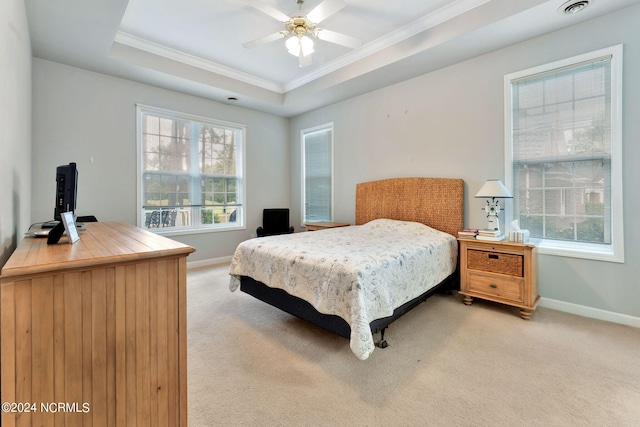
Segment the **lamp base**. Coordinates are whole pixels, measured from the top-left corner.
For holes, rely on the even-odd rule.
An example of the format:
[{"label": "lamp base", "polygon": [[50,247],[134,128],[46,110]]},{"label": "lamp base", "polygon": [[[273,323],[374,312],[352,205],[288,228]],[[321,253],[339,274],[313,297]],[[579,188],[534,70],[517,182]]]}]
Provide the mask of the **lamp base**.
[{"label": "lamp base", "polygon": [[488,222],[487,229],[489,230],[496,231],[498,235],[499,233],[500,235],[500,228],[498,216],[489,215],[488,218]]},{"label": "lamp base", "polygon": [[500,234],[500,229],[498,216],[500,212],[500,208],[499,201],[494,196],[491,201],[487,200],[487,205],[484,209],[487,214],[488,225],[487,229],[498,232],[497,234]]}]

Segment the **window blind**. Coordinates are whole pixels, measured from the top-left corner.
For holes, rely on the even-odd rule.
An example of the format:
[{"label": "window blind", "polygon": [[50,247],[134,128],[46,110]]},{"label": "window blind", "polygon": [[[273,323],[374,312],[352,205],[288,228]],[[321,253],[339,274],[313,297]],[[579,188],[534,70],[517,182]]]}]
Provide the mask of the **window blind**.
[{"label": "window blind", "polygon": [[305,196],[304,205],[305,211],[304,222],[319,221],[332,221],[332,128],[330,127],[303,133],[304,155],[304,186]]},{"label": "window blind", "polygon": [[611,100],[611,56],[592,60],[511,81],[512,99],[512,138],[513,172],[517,215],[523,228],[529,229],[533,237],[607,244],[611,242]]},{"label": "window blind", "polygon": [[595,158],[606,158],[610,156],[611,146],[611,91],[610,59],[537,77],[523,79],[513,84],[513,132],[514,160],[521,163],[534,162],[543,162],[548,159],[555,161],[560,159],[568,161]]}]

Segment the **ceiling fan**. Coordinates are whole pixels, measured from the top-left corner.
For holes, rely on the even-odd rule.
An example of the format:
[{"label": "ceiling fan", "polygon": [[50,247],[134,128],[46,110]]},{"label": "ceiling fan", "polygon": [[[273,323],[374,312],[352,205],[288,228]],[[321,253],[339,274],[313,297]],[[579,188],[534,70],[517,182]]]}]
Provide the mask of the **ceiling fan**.
[{"label": "ceiling fan", "polygon": [[325,0],[305,15],[302,11],[303,0],[295,0],[299,7],[299,12],[290,16],[258,0],[243,0],[243,2],[276,19],[284,24],[285,29],[243,44],[244,48],[252,48],[290,36],[285,43],[290,54],[298,57],[300,68],[311,64],[311,53],[313,53],[313,41],[311,37],[351,48],[356,48],[362,45],[362,41],[354,37],[317,27],[320,22],[347,6],[343,0]]}]

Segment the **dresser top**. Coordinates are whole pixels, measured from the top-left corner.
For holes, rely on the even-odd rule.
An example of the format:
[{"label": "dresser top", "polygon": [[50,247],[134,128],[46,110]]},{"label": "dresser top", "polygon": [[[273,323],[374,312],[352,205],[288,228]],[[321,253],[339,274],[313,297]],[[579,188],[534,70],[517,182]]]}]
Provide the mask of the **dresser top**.
[{"label": "dresser top", "polygon": [[46,238],[25,237],[16,249],[3,268],[1,274],[1,278],[59,270],[79,268],[103,264],[127,262],[148,258],[154,258],[174,256],[185,256],[196,250],[192,247],[122,222],[96,222],[85,224],[86,231],[80,233],[80,240],[73,244],[68,243],[67,237],[63,236],[58,244],[48,246]]}]

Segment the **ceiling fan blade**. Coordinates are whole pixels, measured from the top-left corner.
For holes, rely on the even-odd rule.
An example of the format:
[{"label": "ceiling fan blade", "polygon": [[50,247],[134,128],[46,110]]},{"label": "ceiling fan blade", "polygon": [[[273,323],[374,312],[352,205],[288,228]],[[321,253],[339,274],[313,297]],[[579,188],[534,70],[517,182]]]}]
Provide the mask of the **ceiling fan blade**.
[{"label": "ceiling fan blade", "polygon": [[240,0],[245,4],[254,8],[274,18],[279,21],[284,23],[290,21],[291,19],[289,16],[270,6],[266,4],[259,0]]},{"label": "ceiling fan blade", "polygon": [[359,47],[362,45],[362,41],[354,37],[328,30],[324,29],[316,29],[315,33],[314,33],[316,37],[322,40],[337,44],[354,49]]},{"label": "ceiling fan blade", "polygon": [[347,6],[343,0],[325,0],[317,6],[306,15],[307,19],[312,23],[317,24]]},{"label": "ceiling fan blade", "polygon": [[266,44],[285,37],[287,35],[286,31],[281,31],[276,33],[261,37],[257,39],[244,43],[242,47],[249,48],[253,48],[261,45]]}]

